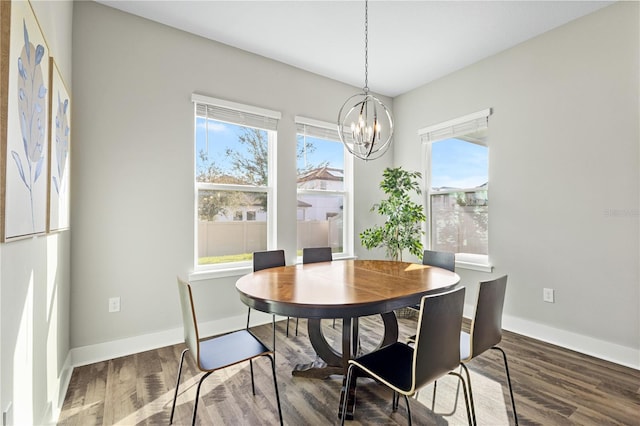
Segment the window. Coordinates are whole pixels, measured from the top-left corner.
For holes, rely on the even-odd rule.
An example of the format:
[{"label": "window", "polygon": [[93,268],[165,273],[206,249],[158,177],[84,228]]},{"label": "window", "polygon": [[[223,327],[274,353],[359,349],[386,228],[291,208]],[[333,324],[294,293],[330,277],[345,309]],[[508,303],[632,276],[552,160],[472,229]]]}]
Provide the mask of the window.
[{"label": "window", "polygon": [[192,99],[195,105],[195,186],[197,194],[196,225],[195,237],[196,243],[196,269],[251,265],[252,252],[275,247],[274,235],[274,193],[276,185],[273,162],[276,146],[276,129],[280,113],[193,94]]},{"label": "window", "polygon": [[482,270],[490,270],[488,259],[488,221],[489,209],[487,123],[490,109],[418,131],[426,151],[426,181],[427,207],[429,246],[432,250],[456,252],[456,264]]},{"label": "window", "polygon": [[353,251],[352,216],[352,178],[353,158],[349,155],[340,141],[335,124],[327,123],[296,116],[297,136],[297,247],[299,254],[304,247],[330,246],[334,254],[351,255]]}]

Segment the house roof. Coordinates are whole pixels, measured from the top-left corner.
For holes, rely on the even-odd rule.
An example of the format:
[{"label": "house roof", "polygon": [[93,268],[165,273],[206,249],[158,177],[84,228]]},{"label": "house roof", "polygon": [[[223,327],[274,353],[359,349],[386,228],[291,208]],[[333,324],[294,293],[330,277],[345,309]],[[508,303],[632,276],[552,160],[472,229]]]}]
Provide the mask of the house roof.
[{"label": "house roof", "polygon": [[319,168],[313,169],[302,175],[297,178],[298,183],[316,180],[335,181],[343,181],[344,177],[344,173],[342,169],[332,168],[324,166]]}]

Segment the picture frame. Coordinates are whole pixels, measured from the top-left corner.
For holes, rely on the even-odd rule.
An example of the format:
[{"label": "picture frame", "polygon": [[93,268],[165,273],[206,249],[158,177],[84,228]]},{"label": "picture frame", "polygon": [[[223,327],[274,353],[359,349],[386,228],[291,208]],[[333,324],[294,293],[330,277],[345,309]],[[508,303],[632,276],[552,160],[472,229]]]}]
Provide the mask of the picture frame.
[{"label": "picture frame", "polygon": [[47,232],[54,232],[69,229],[70,225],[70,132],[71,119],[70,98],[68,89],[64,82],[53,57],[50,57],[50,76],[49,85],[50,89],[49,104],[50,117],[49,130],[49,160],[48,225]]},{"label": "picture frame", "polygon": [[0,6],[0,21],[2,28],[0,40],[0,153],[2,157],[0,174],[2,178],[0,187],[2,220],[0,240],[4,242],[45,233],[47,229],[48,215],[48,183],[49,83],[50,75],[49,49],[30,2],[26,1],[1,1]]}]

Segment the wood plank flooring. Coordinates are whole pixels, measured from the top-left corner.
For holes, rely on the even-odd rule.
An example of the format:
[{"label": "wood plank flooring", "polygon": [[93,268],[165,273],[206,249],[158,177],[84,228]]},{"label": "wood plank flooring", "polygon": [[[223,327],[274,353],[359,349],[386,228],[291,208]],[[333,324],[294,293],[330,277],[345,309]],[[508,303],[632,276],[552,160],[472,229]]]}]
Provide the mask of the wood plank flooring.
[{"label": "wood plank flooring", "polygon": [[[640,425],[640,372],[505,331],[501,346],[507,353],[520,425]],[[185,345],[180,344],[81,367],[74,369],[59,421],[59,425],[149,425],[168,424],[180,354]],[[316,358],[306,334],[306,321],[301,319],[298,336],[285,337],[285,321],[277,322],[276,368],[285,425],[316,425],[339,424],[337,414],[342,378],[336,375],[326,379],[308,379],[291,376],[295,364],[313,362]],[[198,408],[198,424],[253,425],[279,424],[269,360],[254,361],[256,396],[252,396],[249,366],[244,363],[215,373],[205,379]],[[509,425],[514,423],[501,354],[490,350],[470,363],[477,420],[480,425]],[[417,399],[410,400],[414,424],[465,425],[467,421],[462,392],[456,400],[456,379],[452,375],[439,380],[435,411],[431,411],[432,385],[421,390]],[[348,425],[406,425],[406,407],[401,399],[398,411],[391,411],[391,391],[367,379],[358,379],[356,417]],[[187,355],[173,424],[190,424],[196,387],[200,376],[192,359]],[[375,346],[381,334],[381,321],[375,316],[361,319],[361,346],[366,351]],[[415,318],[399,318],[400,341],[415,333]],[[323,320],[325,335],[339,348],[340,319],[333,330],[330,320]],[[264,325],[253,329],[268,345],[271,341],[271,325]]]}]

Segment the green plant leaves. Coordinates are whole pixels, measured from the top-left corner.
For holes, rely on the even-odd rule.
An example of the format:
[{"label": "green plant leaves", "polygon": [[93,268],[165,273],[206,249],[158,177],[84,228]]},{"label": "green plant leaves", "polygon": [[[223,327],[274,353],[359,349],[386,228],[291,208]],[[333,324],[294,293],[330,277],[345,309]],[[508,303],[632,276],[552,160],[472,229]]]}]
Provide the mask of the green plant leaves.
[{"label": "green plant leaves", "polygon": [[411,194],[421,195],[420,183],[421,173],[406,171],[401,167],[396,168],[386,168],[383,172],[383,179],[379,186],[388,197],[380,202],[373,205],[371,209],[386,218],[384,225],[377,225],[360,233],[361,243],[368,250],[379,247],[385,247],[386,257],[395,260],[402,260],[402,251],[408,249],[410,253],[418,257],[422,256],[423,247],[421,238],[424,233],[422,229],[422,223],[427,220],[423,207],[411,200]]}]

